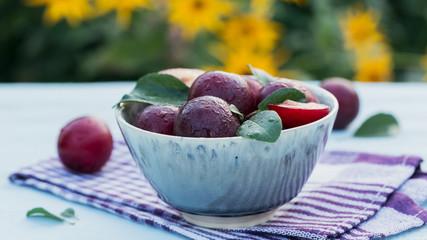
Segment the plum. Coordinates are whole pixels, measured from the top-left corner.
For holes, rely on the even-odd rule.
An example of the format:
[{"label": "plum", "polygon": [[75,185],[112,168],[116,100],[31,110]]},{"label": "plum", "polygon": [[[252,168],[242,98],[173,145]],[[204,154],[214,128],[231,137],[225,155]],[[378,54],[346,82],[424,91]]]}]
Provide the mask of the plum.
[{"label": "plum", "polygon": [[264,85],[260,92],[258,100],[258,103],[265,99],[268,96],[279,89],[284,88],[292,88],[293,86],[294,85],[290,83],[290,81],[281,80],[278,80],[269,82],[265,85]]},{"label": "plum", "polygon": [[260,92],[263,86],[262,87],[261,83],[251,76],[245,75],[241,76],[244,78],[249,85],[252,91],[253,97],[254,95],[254,100],[257,101],[258,97],[259,99]]},{"label": "plum", "polygon": [[236,136],[236,130],[240,127],[240,123],[237,117],[233,115],[229,108],[229,104],[220,98],[212,96],[201,96],[192,99],[185,104],[180,108],[174,124],[174,134],[178,136],[191,137],[205,137],[209,138],[220,137],[229,137]]},{"label": "plum", "polygon": [[270,82],[265,85],[261,90],[260,95],[258,99],[258,103],[259,103],[265,98],[272,93],[281,88],[295,88],[299,90],[305,94],[307,98],[307,102],[312,102],[319,103],[319,101],[315,94],[312,92],[302,84],[299,81],[290,79],[283,78],[279,78],[279,79]]},{"label": "plum", "polygon": [[283,128],[289,128],[301,126],[318,120],[322,118],[328,114],[330,110],[329,106],[323,104],[311,102],[307,103],[302,103],[290,100],[286,100],[286,101],[280,104],[272,105],[273,104],[268,105],[269,110],[273,110],[277,112],[282,121]]},{"label": "plum", "polygon": [[100,170],[110,157],[113,146],[113,140],[108,127],[103,121],[94,117],[88,116],[84,117],[78,118],[70,122],[64,127],[61,130],[58,139],[57,148],[60,159],[64,166],[77,172],[86,173],[92,173]]},{"label": "plum", "polygon": [[160,104],[158,105],[150,105],[140,112],[137,116],[135,120],[133,125],[139,128],[149,131],[162,134],[173,135],[173,128],[176,116],[178,112],[178,107],[170,105]]},{"label": "plum", "polygon": [[337,99],[339,106],[339,108],[333,129],[345,129],[356,117],[359,111],[359,98],[357,93],[355,90],[351,81],[347,79],[335,77],[336,78],[332,78],[324,79],[321,83],[321,87],[332,93]]},{"label": "plum", "polygon": [[173,76],[179,79],[183,82],[189,87],[190,87],[197,77],[198,77],[204,73],[206,72],[204,71],[199,69],[183,68],[169,68],[171,69],[166,69],[158,72],[158,73],[163,74],[168,74]]},{"label": "plum", "polygon": [[188,100],[201,96],[213,96],[218,97],[224,100],[229,104],[234,104],[242,113],[246,115],[250,113],[255,110],[256,103],[253,95],[252,90],[249,85],[241,76],[236,74],[219,71],[208,71],[200,76],[195,80],[190,88],[188,96]]}]

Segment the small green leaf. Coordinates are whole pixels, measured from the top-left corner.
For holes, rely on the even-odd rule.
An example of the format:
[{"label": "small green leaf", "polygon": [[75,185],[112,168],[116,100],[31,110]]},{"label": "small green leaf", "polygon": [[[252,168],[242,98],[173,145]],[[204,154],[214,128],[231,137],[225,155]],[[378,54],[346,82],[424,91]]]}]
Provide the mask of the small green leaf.
[{"label": "small green leaf", "polygon": [[77,220],[79,219],[75,216],[75,212],[73,208],[68,208],[62,212],[61,215],[61,216],[69,218],[73,218]]},{"label": "small green leaf", "polygon": [[389,136],[397,134],[399,131],[399,126],[397,121],[393,115],[382,113],[374,115],[367,119],[357,130],[354,134],[355,137],[372,137]]},{"label": "small green leaf", "polygon": [[230,104],[230,107],[229,108],[232,113],[237,115],[238,116],[240,121],[243,121],[244,120],[244,116],[234,104]]},{"label": "small green leaf", "polygon": [[136,85],[134,89],[129,93],[124,95],[119,103],[128,102],[140,102],[152,104],[169,104],[177,106],[180,106],[186,102],[188,94],[189,87],[185,85],[182,81],[171,75],[154,73],[150,73],[142,77],[138,80]]},{"label": "small green leaf", "polygon": [[267,110],[269,104],[279,104],[285,101],[286,100],[291,100],[299,102],[307,102],[307,99],[305,94],[299,90],[298,90],[294,88],[282,88],[277,90],[265,98],[257,107],[261,110]]},{"label": "small green leaf", "polygon": [[75,224],[72,222],[70,222],[60,217],[53,214],[41,207],[36,207],[38,208],[34,208],[28,211],[26,215],[27,217],[31,217],[35,216],[44,217],[60,221],[69,223],[70,224]]},{"label": "small green leaf", "polygon": [[275,111],[266,110],[260,112],[256,114],[248,120],[243,123],[238,129],[236,134],[243,137],[260,141],[269,142],[274,143],[279,137],[282,129],[282,125],[281,120],[279,116]]},{"label": "small green leaf", "polygon": [[255,68],[248,64],[247,66],[249,67],[253,75],[256,79],[257,80],[263,85],[267,84],[268,82],[275,81],[277,78],[269,74],[265,71],[261,69]]}]

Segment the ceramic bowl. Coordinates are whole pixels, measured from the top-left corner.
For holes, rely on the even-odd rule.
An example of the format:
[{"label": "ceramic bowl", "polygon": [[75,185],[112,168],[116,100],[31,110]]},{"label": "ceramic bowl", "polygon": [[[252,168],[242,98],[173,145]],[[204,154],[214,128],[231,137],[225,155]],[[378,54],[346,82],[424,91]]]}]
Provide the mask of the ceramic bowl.
[{"label": "ceramic bowl", "polygon": [[319,99],[321,103],[331,106],[330,113],[318,121],[302,126],[282,131],[279,139],[274,143],[269,143],[238,137],[216,138],[199,138],[172,136],[154,133],[137,128],[130,124],[141,109],[145,107],[143,104],[127,103],[115,109],[116,119],[135,162],[163,201],[183,213],[183,217],[190,222],[202,226],[216,228],[245,227],[255,225],[266,221],[272,217],[275,209],[288,202],[298,194],[311,173],[323,151],[334,122],[338,108],[338,103],[334,96],[325,90],[315,86],[307,86]]}]

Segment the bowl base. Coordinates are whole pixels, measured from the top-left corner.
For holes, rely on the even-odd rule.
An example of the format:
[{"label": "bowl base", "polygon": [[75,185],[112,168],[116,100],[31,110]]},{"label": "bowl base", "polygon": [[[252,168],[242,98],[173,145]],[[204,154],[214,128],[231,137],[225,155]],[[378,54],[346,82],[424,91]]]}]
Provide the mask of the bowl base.
[{"label": "bowl base", "polygon": [[181,213],[184,219],[188,222],[195,225],[208,228],[219,229],[244,228],[248,227],[252,227],[266,222],[270,220],[274,216],[275,210],[265,212],[251,215],[232,217],[210,216],[203,215],[199,215],[183,212]]}]

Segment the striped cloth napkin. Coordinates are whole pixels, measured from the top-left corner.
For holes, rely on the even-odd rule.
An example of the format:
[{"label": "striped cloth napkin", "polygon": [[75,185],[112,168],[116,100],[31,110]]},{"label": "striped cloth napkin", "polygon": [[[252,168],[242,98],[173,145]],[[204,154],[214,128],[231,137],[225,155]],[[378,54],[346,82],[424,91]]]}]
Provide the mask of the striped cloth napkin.
[{"label": "striped cloth napkin", "polygon": [[10,181],[17,184],[36,188],[66,199],[95,207],[129,219],[163,229],[191,239],[328,239],[368,239],[387,236],[420,226],[427,222],[427,211],[420,206],[427,198],[427,174],[418,170],[422,159],[412,156],[388,156],[350,152],[326,152],[299,195],[291,201],[278,209],[273,219],[266,223],[255,227],[225,230],[217,230],[195,226],[185,222],[178,212],[160,200],[134,164],[124,142],[116,142],[111,159],[101,171],[95,174],[80,174],[72,173],[65,169],[57,158],[52,158],[20,170],[10,176]]}]

